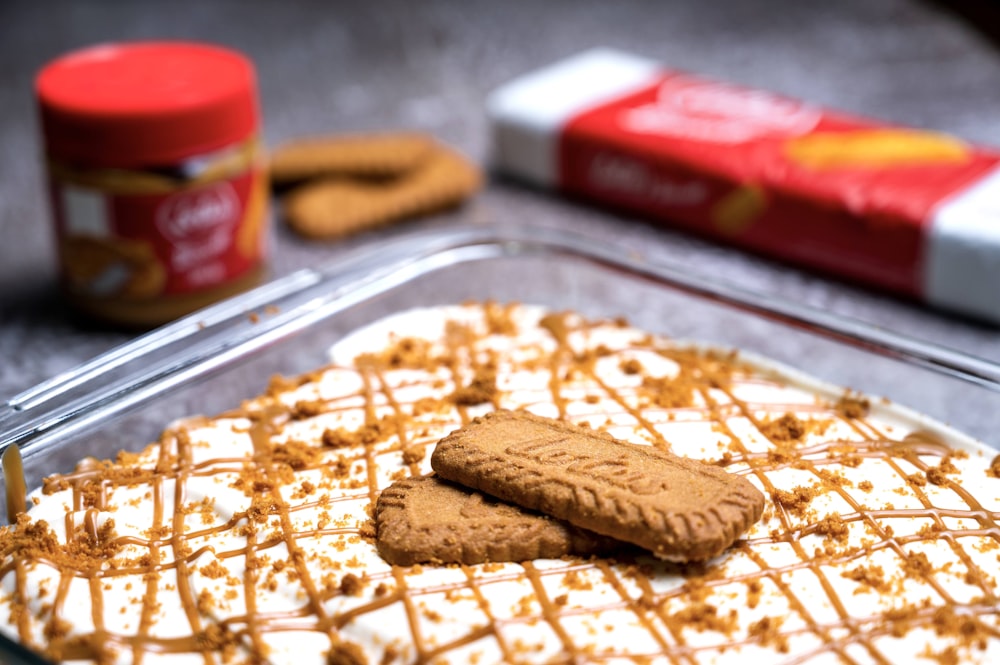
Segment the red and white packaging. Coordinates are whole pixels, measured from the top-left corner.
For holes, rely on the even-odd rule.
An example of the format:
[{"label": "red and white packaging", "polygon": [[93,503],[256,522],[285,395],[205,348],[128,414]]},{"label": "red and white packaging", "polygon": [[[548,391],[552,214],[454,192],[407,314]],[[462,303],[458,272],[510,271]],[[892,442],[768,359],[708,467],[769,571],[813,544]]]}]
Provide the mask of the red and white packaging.
[{"label": "red and white packaging", "polygon": [[666,68],[654,61],[608,49],[597,48],[504,84],[489,97],[488,110],[494,132],[494,165],[497,170],[534,183],[662,221],[771,256],[921,299],[929,304],[1000,322],[1000,173],[1000,152],[975,146],[943,134],[888,125],[757,90],[704,79]]}]

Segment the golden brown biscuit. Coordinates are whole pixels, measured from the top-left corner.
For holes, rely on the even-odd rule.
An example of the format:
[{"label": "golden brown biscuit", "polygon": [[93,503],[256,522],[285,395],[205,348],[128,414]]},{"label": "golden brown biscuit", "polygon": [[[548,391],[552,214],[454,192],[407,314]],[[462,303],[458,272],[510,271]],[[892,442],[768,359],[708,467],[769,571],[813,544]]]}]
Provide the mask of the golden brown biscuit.
[{"label": "golden brown biscuit", "polygon": [[270,164],[271,179],[275,186],[284,186],[312,179],[328,177],[367,178],[377,179],[398,177],[415,169],[435,148],[435,143],[430,137],[417,133],[398,132],[381,134],[332,136],[300,139],[276,148],[271,155]]},{"label": "golden brown biscuit", "polygon": [[480,188],[483,179],[479,170],[462,156],[443,147],[438,147],[413,171],[391,182],[377,184],[337,179],[323,179],[300,186],[286,195],[283,200],[283,215],[290,227],[303,236],[319,239],[333,239],[402,219],[426,215],[456,206]]},{"label": "golden brown biscuit", "polygon": [[572,554],[587,555],[630,549],[626,544],[590,533],[563,522],[503,502],[432,476],[411,478],[395,482],[380,493],[375,512],[377,548],[384,559],[394,565],[413,565],[419,563],[461,563],[470,565],[488,562],[516,562],[539,558],[557,558]]},{"label": "golden brown biscuit", "polygon": [[658,557],[674,561],[700,561],[719,555],[762,515],[765,496],[746,479],[700,461],[684,458],[647,446],[625,443],[599,432],[523,412],[497,411],[475,420],[439,441],[430,462],[437,475],[504,500],[566,521],[578,527],[643,547]]}]

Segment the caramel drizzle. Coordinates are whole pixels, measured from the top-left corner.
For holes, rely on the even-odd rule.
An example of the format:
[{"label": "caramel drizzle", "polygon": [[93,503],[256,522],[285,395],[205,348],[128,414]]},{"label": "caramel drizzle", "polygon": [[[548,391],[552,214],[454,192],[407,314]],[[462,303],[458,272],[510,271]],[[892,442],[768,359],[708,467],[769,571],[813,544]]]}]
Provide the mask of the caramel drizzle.
[{"label": "caramel drizzle", "polygon": [[[680,662],[671,653],[672,646],[655,623],[649,616],[648,602],[642,602],[649,597],[645,594],[638,599],[631,597],[614,569],[605,561],[597,561],[595,564],[602,574],[606,582],[617,592],[623,606],[632,612],[636,617],[638,621],[648,632],[659,648],[659,653],[670,655],[671,662]],[[673,634],[674,639],[680,644],[683,637],[671,629],[668,622],[665,622],[668,628]]]},{"label": "caramel drizzle", "polygon": [[[160,533],[163,526],[164,508],[168,503],[165,496],[165,479],[161,477],[153,480],[152,492],[153,504],[153,515],[152,524],[154,533]],[[150,630],[154,623],[155,613],[155,603],[143,602],[137,638],[148,638]],[[146,583],[144,598],[150,598],[155,599],[157,594],[158,574],[152,570],[150,574],[145,575]],[[160,546],[165,543],[152,538],[147,546],[150,562],[156,562],[160,560]],[[142,642],[136,639],[136,643],[132,646],[133,658],[137,664],[141,664],[144,651],[141,646]],[[160,463],[164,465],[169,447],[165,445],[161,449]]]},{"label": "caramel drizzle", "polygon": [[[749,550],[744,547],[743,551],[782,592],[788,600],[790,606],[822,641],[833,647],[833,651],[844,661],[851,663],[856,662],[843,649],[834,644],[828,628],[819,623],[808,610],[805,603],[800,600],[780,576],[788,571],[771,569],[757,552]],[[791,543],[800,560],[805,562],[818,579],[826,596],[832,603],[841,619],[847,615],[838,596],[825,576],[806,553],[797,539]],[[744,460],[748,460],[750,453],[743,441],[732,431],[726,420],[716,420],[719,426],[730,439],[731,445]],[[759,431],[763,434],[762,424],[731,391],[724,391],[731,402],[737,406],[740,413],[751,421]],[[777,489],[760,466],[751,465],[750,470],[764,488],[765,494],[772,495]],[[793,528],[788,515],[780,506],[776,506],[781,523],[786,532]],[[715,410],[718,405],[707,389],[701,388],[702,395],[711,410]],[[855,634],[856,639],[862,637]]]},{"label": "caramel drizzle", "polygon": [[[944,458],[951,452],[946,444],[919,434],[895,441],[864,418],[846,419],[824,404],[754,404],[738,399],[739,387],[767,384],[773,380],[733,371],[731,385],[697,384],[696,389],[706,407],[669,409],[639,405],[631,390],[612,387],[596,374],[592,359],[570,347],[570,333],[580,334],[574,341],[586,345],[589,330],[599,324],[586,322],[570,330],[565,319],[549,328],[558,347],[548,358],[549,400],[564,417],[569,411],[563,378],[573,369],[620,410],[602,411],[609,418],[628,416],[660,446],[672,447],[660,428],[669,428],[668,414],[684,415],[685,421],[709,422],[728,439],[731,457],[723,463],[737,473],[751,475],[769,495],[777,491],[770,474],[791,467],[812,474],[818,485],[851,507],[839,516],[844,524],[862,524],[872,540],[860,548],[837,547],[830,555],[808,553],[802,539],[822,535],[819,523],[796,518],[777,501],[772,508],[781,528],[772,534],[749,537],[734,545],[734,553],[757,565],[754,571],[713,577],[711,569],[677,567],[655,562],[567,561],[564,566],[539,568],[530,562],[483,574],[475,567],[462,567],[462,580],[447,584],[411,587],[409,569],[396,568],[369,576],[366,585],[391,584],[392,590],[331,615],[326,603],[342,591],[321,589],[311,576],[300,540],[321,537],[335,540],[359,537],[359,526],[295,530],[292,515],[320,507],[320,501],[303,501],[291,507],[282,497],[280,476],[267,450],[289,417],[282,409],[257,415],[249,433],[254,445],[253,459],[219,458],[194,465],[186,436],[164,437],[156,472],[131,481],[149,484],[152,500],[151,534],[169,531],[169,537],[121,537],[116,543],[147,549],[149,565],[78,570],[38,554],[34,561],[58,568],[59,575],[50,612],[52,621],[65,619],[75,608],[66,607],[72,581],[83,577],[91,591],[94,634],[83,640],[52,639],[51,647],[64,657],[101,659],[112,648],[128,648],[137,664],[149,653],[200,653],[207,664],[219,663],[219,646],[202,641],[210,618],[200,612],[190,586],[192,567],[208,546],[192,551],[187,542],[229,532],[247,521],[240,514],[219,525],[186,530],[184,507],[187,479],[236,472],[250,463],[270,481],[269,497],[278,525],[277,534],[259,540],[257,530],[248,529],[244,548],[214,552],[219,559],[245,558],[243,585],[246,612],[216,622],[256,656],[266,653],[265,635],[288,630],[319,631],[340,645],[353,621],[398,603],[406,609],[414,662],[426,663],[484,639],[495,646],[506,663],[523,656],[504,629],[541,620],[558,639],[563,654],[552,662],[595,662],[615,658],[640,662],[662,656],[672,663],[694,663],[722,648],[764,643],[765,637],[728,635],[719,645],[691,645],[686,638],[691,628],[670,614],[669,608],[697,603],[698,592],[724,593],[738,584],[774,584],[801,625],[778,631],[779,639],[814,634],[822,646],[792,655],[788,662],[802,662],[829,650],[848,663],[857,662],[849,647],[858,644],[875,663],[892,661],[875,643],[901,622],[908,627],[929,626],[942,607],[960,611],[984,634],[997,639],[998,597],[992,580],[969,553],[965,539],[989,539],[1000,545],[1000,513],[986,509],[967,489],[948,478],[939,487],[956,495],[966,507],[936,507],[927,491],[909,482],[905,464],[925,474],[932,469],[925,457]],[[935,571],[909,566],[940,600],[895,622],[882,614],[852,618],[826,570],[864,561],[875,552],[890,551],[905,564],[914,563],[908,547],[935,539],[944,542],[967,573],[965,581],[981,595],[967,602],[954,599]],[[344,399],[363,397],[366,424],[379,423],[378,403],[392,411],[393,431],[387,439],[342,452],[350,464],[363,463],[365,488],[327,498],[325,505],[378,498],[378,467],[399,468],[399,455],[409,447],[434,444],[410,427],[412,405],[399,400],[386,368],[367,366],[356,369],[364,388]],[[752,451],[729,426],[733,418],[745,418],[766,438],[766,421],[789,411],[840,422],[859,437],[799,445],[790,459],[772,459],[768,452]],[[920,508],[869,508],[843,485],[828,482],[820,472],[827,466],[842,463],[846,456],[880,462],[893,471]],[[575,642],[562,621],[574,617],[596,616],[605,611],[629,611],[656,646],[649,654],[622,643],[611,652],[598,654]],[[486,623],[450,641],[430,645],[422,630],[417,599],[449,592],[470,592]],[[257,556],[283,544],[306,600],[300,608],[284,612],[261,612],[257,606],[261,577]],[[65,528],[71,538],[99,539],[98,512],[107,507],[114,483],[101,478],[99,469],[85,468],[63,477],[72,487],[73,513],[84,515],[79,526],[68,513]],[[104,583],[127,575],[144,579],[145,597],[135,635],[114,634],[105,627]],[[617,599],[577,608],[559,605],[550,595],[551,581],[589,570],[597,573]],[[164,639],[151,635],[159,595],[166,592],[160,577],[170,570],[176,577],[177,592],[192,635]],[[490,606],[490,586],[525,579],[542,611],[500,619]],[[789,582],[790,575],[807,572],[817,582],[837,618],[820,620],[809,609],[816,599],[801,599]],[[27,560],[8,556],[0,576],[14,575],[13,607],[26,608]],[[885,526],[894,519],[929,519],[932,532],[895,536]],[[780,566],[769,565],[761,548],[779,544],[791,547],[798,561]],[[22,643],[34,645],[31,613],[23,610],[13,616]],[[462,341],[463,361],[474,370],[480,362],[475,338]],[[676,588],[657,591],[652,581],[664,572],[680,576]],[[650,342],[627,350],[651,350],[681,363],[692,361]],[[323,403],[322,415],[335,415],[351,408],[332,400]],[[428,421],[430,432],[456,424],[444,414]],[[87,508],[83,486],[100,482],[94,505]],[[447,367],[459,386],[465,365],[453,360]],[[950,528],[945,520],[972,520],[978,528]],[[454,409],[459,423],[469,420],[464,404]],[[526,404],[512,404],[497,396],[493,405],[515,408]],[[621,579],[624,571],[640,595],[635,596]],[[409,474],[420,473],[420,463],[404,465]],[[320,470],[326,459],[297,471]],[[162,551],[169,550],[172,560],[160,563]],[[420,386],[435,391],[430,379]]]},{"label": "caramel drizzle", "polygon": [[7,515],[8,523],[14,523],[18,514],[27,510],[26,496],[27,492],[23,463],[18,446],[14,444],[9,444],[0,457],[5,483],[5,498],[7,505]]},{"label": "caramel drizzle", "polygon": [[[184,559],[186,546],[185,527],[185,513],[175,509],[172,520],[170,545],[175,563],[174,571],[177,582],[176,586],[184,612],[194,635],[202,633],[202,623],[196,600],[191,596],[191,585],[185,582],[190,576],[187,563]],[[174,485],[173,506],[186,506],[186,480],[189,475],[185,470],[190,466],[191,458],[189,443],[187,437],[177,436],[175,440],[177,447],[177,456],[178,480]],[[214,664],[216,658],[209,652],[204,652],[206,664]],[[154,598],[157,590],[153,590]]]},{"label": "caramel drizzle", "polygon": [[[369,498],[373,505],[377,499],[379,490],[376,473],[377,467],[373,447],[366,443],[363,447],[363,458],[367,475],[366,479],[367,483]],[[365,424],[370,426],[378,422],[378,418],[374,396],[372,382],[373,378],[371,370],[364,370],[360,373],[363,380],[363,394],[365,398]],[[377,377],[380,382],[381,377]]]},{"label": "caramel drizzle", "polygon": [[514,662],[515,652],[508,643],[504,635],[499,629],[500,624],[493,612],[487,599],[483,593],[481,587],[476,581],[475,573],[471,567],[462,565],[462,569],[465,576],[467,587],[472,593],[480,610],[488,620],[488,628],[502,656],[502,662]]}]

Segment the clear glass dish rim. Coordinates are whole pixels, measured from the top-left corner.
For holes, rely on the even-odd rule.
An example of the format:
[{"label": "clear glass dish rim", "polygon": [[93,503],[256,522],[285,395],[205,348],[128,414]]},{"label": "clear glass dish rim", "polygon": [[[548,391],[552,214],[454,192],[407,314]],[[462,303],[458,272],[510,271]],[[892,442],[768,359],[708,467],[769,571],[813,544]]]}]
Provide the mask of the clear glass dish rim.
[{"label": "clear glass dish rim", "polygon": [[[360,246],[343,257],[297,271],[140,336],[9,398],[0,407],[0,455],[14,443],[25,457],[38,453],[52,436],[64,436],[232,363],[356,304],[438,269],[488,259],[531,255],[574,258],[714,302],[721,303],[834,340],[1000,393],[1000,364],[854,319],[698,274],[669,262],[653,261],[644,254],[582,234],[522,225],[509,225],[408,232]],[[111,369],[123,370],[123,377],[107,378]]]}]

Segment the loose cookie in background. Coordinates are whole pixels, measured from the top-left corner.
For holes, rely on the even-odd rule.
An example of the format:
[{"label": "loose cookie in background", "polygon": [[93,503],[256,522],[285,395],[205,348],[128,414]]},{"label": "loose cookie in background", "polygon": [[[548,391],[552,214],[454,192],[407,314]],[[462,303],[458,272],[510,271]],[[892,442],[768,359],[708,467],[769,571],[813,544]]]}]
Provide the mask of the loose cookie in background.
[{"label": "loose cookie in background", "polygon": [[439,212],[459,205],[482,186],[482,176],[478,168],[460,155],[436,143],[434,148],[409,171],[388,180],[374,181],[328,176],[306,182],[287,193],[282,200],[283,215],[289,226],[300,235],[315,239],[334,239],[401,220]]},{"label": "loose cookie in background", "polygon": [[298,139],[279,146],[272,153],[270,161],[271,182],[278,188],[283,188],[316,178],[335,177],[379,180],[398,177],[412,171],[436,149],[436,143],[428,136],[414,132],[398,132],[392,133],[331,136]]}]

